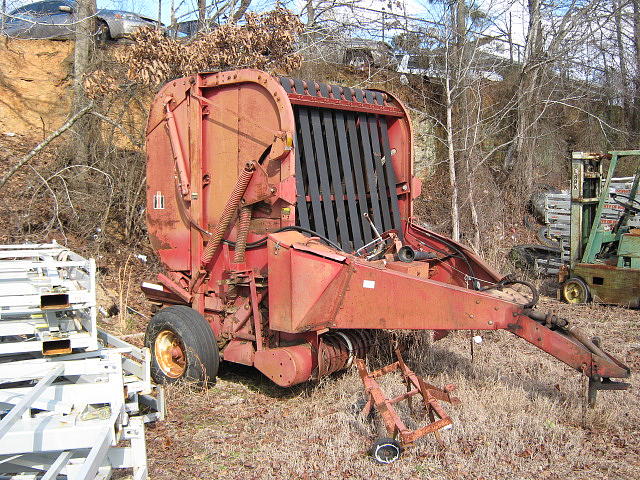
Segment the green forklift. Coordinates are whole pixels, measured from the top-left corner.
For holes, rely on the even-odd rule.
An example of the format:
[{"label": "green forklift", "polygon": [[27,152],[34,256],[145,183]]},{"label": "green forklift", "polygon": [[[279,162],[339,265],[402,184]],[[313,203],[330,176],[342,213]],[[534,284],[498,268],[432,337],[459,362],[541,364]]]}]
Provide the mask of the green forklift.
[{"label": "green forklift", "polygon": [[[635,308],[640,307],[640,229],[629,225],[630,219],[640,212],[640,201],[636,200],[640,175],[640,150],[612,151],[607,154],[572,152],[571,210],[569,264],[561,267],[558,277],[561,286],[559,292],[561,298],[568,303],[580,304],[592,301],[608,304],[614,304]],[[622,193],[610,192],[610,185],[619,166],[635,173],[629,180],[630,188]],[[619,217],[607,221],[604,210],[611,211],[612,206],[609,198],[618,205]],[[608,175],[603,179],[603,163],[609,160]]]}]

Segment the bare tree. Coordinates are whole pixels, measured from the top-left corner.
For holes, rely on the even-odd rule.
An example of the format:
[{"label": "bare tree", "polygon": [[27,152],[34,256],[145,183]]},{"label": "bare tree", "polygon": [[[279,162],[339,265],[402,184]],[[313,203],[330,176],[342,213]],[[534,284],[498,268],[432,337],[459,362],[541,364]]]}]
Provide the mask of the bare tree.
[{"label": "bare tree", "polygon": [[198,30],[203,30],[206,24],[206,0],[198,0]]},{"label": "bare tree", "polygon": [[[95,47],[95,34],[96,28],[95,23],[96,5],[95,0],[77,0],[77,14],[74,56],[74,69],[73,90],[74,94],[73,107],[74,113],[80,112],[89,102],[85,92],[84,83],[85,74],[89,72],[92,51]],[[77,163],[89,164],[89,128],[90,122],[89,117],[85,116],[76,123],[76,145],[75,152]]]}]

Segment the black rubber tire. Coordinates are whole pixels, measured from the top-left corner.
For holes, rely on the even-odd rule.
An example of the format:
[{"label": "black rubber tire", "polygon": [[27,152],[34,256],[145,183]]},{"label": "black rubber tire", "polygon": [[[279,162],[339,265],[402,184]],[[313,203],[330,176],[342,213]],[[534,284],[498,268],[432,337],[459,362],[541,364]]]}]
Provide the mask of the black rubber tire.
[{"label": "black rubber tire", "polygon": [[107,23],[103,20],[98,19],[96,22],[96,40],[98,44],[105,44],[111,40],[110,30]]},{"label": "black rubber tire", "polygon": [[563,301],[570,304],[585,304],[591,301],[591,295],[589,287],[583,279],[578,277],[570,277],[561,285],[561,296]]},{"label": "black rubber tire", "polygon": [[[154,381],[160,384],[169,384],[182,380],[193,381],[201,385],[214,382],[218,372],[220,360],[218,347],[212,330],[201,314],[188,306],[169,306],[158,311],[151,319],[147,326],[145,334],[145,345],[151,350],[151,374]],[[179,338],[186,351],[186,367],[182,375],[178,377],[172,377],[167,375],[158,364],[155,348],[157,335],[166,330],[172,332]]]},{"label": "black rubber tire", "polygon": [[376,462],[382,464],[389,464],[394,462],[399,459],[403,449],[397,441],[391,438],[379,438],[372,446],[370,451],[371,455]]}]

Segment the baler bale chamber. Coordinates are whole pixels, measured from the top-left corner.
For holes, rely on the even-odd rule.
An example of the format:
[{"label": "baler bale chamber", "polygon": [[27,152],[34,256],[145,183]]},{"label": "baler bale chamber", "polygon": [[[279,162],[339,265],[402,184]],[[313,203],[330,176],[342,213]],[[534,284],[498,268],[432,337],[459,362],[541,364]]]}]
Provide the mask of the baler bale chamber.
[{"label": "baler bale chamber", "polygon": [[[220,359],[255,367],[283,388],[324,376],[358,363],[364,383],[380,374],[369,374],[358,359],[364,358],[378,329],[434,330],[438,338],[453,330],[509,330],[589,377],[591,401],[598,389],[622,389],[628,385],[610,379],[629,377],[629,369],[565,320],[536,310],[537,293],[533,286],[498,274],[465,246],[422,227],[412,220],[413,201],[420,193],[420,182],[413,176],[412,129],[405,107],[389,93],[275,77],[255,69],[193,75],[167,83],[153,100],[147,130],[147,217],[150,240],[167,271],[154,283],[142,284],[147,297],[161,308],[148,324],[146,342],[153,352],[152,372],[156,381],[171,382],[187,377],[202,382],[215,378]],[[414,393],[449,401],[448,391],[425,385],[400,359],[396,364]],[[398,422],[385,419],[389,432],[409,444],[412,439]],[[384,401],[373,396],[375,384],[368,384],[368,409]],[[520,282],[532,290],[528,298],[509,288]]]}]

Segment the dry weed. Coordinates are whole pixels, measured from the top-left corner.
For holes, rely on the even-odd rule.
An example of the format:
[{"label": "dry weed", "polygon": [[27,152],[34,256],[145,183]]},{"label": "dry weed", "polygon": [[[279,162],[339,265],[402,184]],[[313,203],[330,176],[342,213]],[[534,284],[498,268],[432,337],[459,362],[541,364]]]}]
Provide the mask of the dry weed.
[{"label": "dry weed", "polygon": [[[472,362],[470,348],[470,332],[457,332],[433,344],[426,333],[409,342],[410,335],[393,333],[392,337],[406,346],[405,356],[410,366],[435,385],[456,384],[461,406],[444,405],[454,421],[454,429],[443,433],[447,448],[440,450],[432,436],[421,439],[395,464],[380,467],[367,456],[367,450],[376,435],[376,427],[355,415],[352,405],[362,398],[361,382],[354,370],[311,384],[285,389],[276,387],[252,368],[232,369],[203,393],[184,386],[168,388],[169,412],[167,420],[148,432],[152,479],[175,478],[302,479],[346,478],[351,479],[416,479],[535,479],[629,479],[638,477],[640,442],[640,403],[637,392],[638,381],[632,377],[633,390],[626,392],[601,392],[597,407],[583,417],[580,375],[507,332],[481,333],[485,341],[475,348]],[[544,307],[571,318],[592,334],[601,334],[605,347],[634,368],[639,368],[638,312],[603,306],[569,307],[546,298]],[[384,377],[382,385],[390,394],[404,391],[398,377]],[[390,355],[381,338],[377,355]],[[406,407],[400,407],[401,416],[410,415]]]}]

